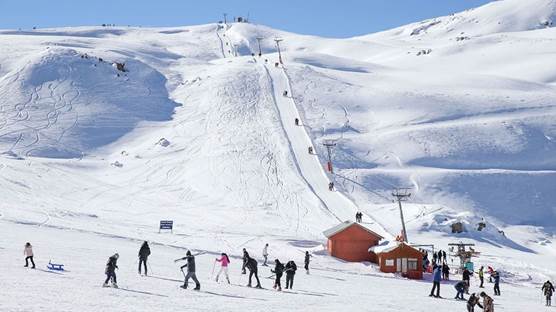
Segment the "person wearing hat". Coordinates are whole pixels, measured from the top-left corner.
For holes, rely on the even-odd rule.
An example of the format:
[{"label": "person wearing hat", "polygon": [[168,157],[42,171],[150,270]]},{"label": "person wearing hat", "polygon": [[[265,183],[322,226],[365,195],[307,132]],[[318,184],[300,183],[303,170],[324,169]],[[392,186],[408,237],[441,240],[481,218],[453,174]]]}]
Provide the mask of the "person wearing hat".
[{"label": "person wearing hat", "polygon": [[105,272],[106,276],[107,276],[103,286],[108,287],[109,286],[108,282],[112,280],[112,285],[114,288],[118,288],[116,275],[115,271],[118,267],[117,265],[117,261],[119,257],[119,253],[115,253],[113,256],[109,257],[108,262],[107,261]]}]

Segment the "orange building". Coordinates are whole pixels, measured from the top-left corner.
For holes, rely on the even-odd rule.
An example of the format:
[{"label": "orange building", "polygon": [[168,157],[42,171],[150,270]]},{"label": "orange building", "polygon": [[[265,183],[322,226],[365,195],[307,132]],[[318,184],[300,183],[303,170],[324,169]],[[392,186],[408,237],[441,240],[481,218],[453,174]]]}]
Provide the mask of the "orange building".
[{"label": "orange building", "polygon": [[328,238],[327,249],[330,255],[340,259],[352,262],[369,261],[377,263],[377,258],[375,254],[369,251],[370,247],[378,245],[379,242],[383,237],[358,223],[350,221],[346,221],[322,233]]},{"label": "orange building", "polygon": [[422,279],[423,275],[423,254],[418,250],[410,246],[403,242],[396,242],[386,246],[378,246],[370,249],[369,252],[378,255],[378,262],[380,266],[380,271],[388,273],[400,273],[405,277],[413,279]]}]

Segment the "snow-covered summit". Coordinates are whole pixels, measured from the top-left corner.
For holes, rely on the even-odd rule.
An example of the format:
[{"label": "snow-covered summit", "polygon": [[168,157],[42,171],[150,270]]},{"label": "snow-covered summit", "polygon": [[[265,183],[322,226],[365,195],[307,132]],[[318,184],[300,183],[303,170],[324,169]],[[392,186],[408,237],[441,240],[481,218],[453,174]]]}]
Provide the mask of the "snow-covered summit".
[{"label": "snow-covered summit", "polygon": [[417,40],[427,38],[459,38],[474,37],[498,33],[523,31],[547,28],[556,26],[556,1],[552,0],[497,0],[483,6],[447,16],[435,18],[403,26],[377,34],[369,35],[368,38],[375,38],[381,36],[396,39],[410,39]]}]

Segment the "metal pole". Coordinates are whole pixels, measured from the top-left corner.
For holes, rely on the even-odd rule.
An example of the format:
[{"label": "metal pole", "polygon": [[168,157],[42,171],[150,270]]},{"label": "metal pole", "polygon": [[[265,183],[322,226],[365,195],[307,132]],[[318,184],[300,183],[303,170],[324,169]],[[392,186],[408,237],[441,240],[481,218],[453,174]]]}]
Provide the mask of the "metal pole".
[{"label": "metal pole", "polygon": [[264,38],[260,37],[258,37],[256,38],[258,42],[259,54],[258,53],[259,57],[262,56],[261,44],[260,41]]},{"label": "metal pole", "polygon": [[276,43],[277,48],[279,55],[279,63],[282,64],[283,64],[281,53],[281,52],[279,44],[279,43],[284,40],[282,39],[274,39]]},{"label": "metal pole", "polygon": [[227,13],[223,13],[224,17],[224,24],[227,25]]},{"label": "metal pole", "polygon": [[398,198],[399,209],[400,211],[400,215],[402,226],[403,234],[403,238],[405,242],[408,242],[407,234],[406,230],[405,225],[401,200],[402,199]]},{"label": "metal pole", "polygon": [[407,190],[409,189],[396,189],[392,194],[397,200],[399,205],[401,224],[402,222],[402,229],[403,241],[407,243],[408,239],[405,224],[403,213],[402,205],[401,202],[407,200],[407,198],[411,196],[411,195]]}]

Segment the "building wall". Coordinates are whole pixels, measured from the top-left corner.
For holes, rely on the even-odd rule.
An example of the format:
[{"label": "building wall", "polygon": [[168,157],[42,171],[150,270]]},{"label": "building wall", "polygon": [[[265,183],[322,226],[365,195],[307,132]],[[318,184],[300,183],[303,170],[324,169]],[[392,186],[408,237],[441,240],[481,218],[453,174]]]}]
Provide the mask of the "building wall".
[{"label": "building wall", "polygon": [[366,261],[377,262],[376,254],[367,252],[369,248],[378,244],[380,237],[375,236],[358,226],[354,225],[339,233],[329,238],[327,246],[330,255],[347,261],[354,262]]},{"label": "building wall", "polygon": [[[412,247],[405,245],[400,245],[399,247],[389,252],[385,253],[381,253],[378,255],[379,261],[380,271],[388,273],[394,273],[397,271],[396,268],[397,259],[405,258],[409,259],[412,258],[417,259],[417,270],[413,271],[408,271],[407,277],[415,279],[422,279],[422,264],[423,266],[422,254],[417,250]],[[386,260],[393,260],[394,264],[393,266],[386,266]]]}]

